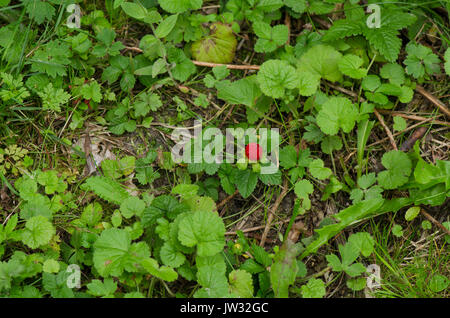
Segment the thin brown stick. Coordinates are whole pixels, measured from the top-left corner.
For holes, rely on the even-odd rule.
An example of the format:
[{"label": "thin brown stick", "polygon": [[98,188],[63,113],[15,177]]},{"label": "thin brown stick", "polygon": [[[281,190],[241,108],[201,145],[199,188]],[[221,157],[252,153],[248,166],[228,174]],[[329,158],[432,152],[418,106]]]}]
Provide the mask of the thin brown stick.
[{"label": "thin brown stick", "polygon": [[198,66],[211,67],[221,66],[225,65],[228,69],[249,70],[259,70],[261,66],[257,65],[244,65],[224,64],[220,64],[216,63],[204,62],[193,60],[192,61],[193,63]]},{"label": "thin brown stick", "polygon": [[[267,226],[265,225],[259,225],[261,226],[256,226],[248,228],[241,230],[243,233],[246,233],[255,231],[263,229]],[[287,219],[275,222],[272,225],[289,223],[291,219],[289,218]],[[237,235],[237,232],[235,231],[229,231],[231,232],[226,232],[225,235],[229,236],[233,235]],[[297,216],[295,220],[296,221],[297,221],[304,217],[302,216]]]},{"label": "thin brown stick", "polygon": [[378,119],[380,123],[386,132],[390,141],[391,144],[394,150],[398,150],[395,140],[391,132],[385,123],[382,117],[379,112],[375,109],[374,108],[374,113]]},{"label": "thin brown stick", "polygon": [[272,208],[269,213],[267,222],[260,242],[260,246],[264,246],[271,224],[277,210],[282,201],[288,192],[288,178],[284,179],[282,189],[283,189],[280,194],[277,198]]},{"label": "thin brown stick", "polygon": [[291,22],[290,15],[286,10],[285,15],[285,19],[284,24],[287,26],[288,30],[288,39],[286,43],[288,45],[290,44],[291,28]]},{"label": "thin brown stick", "polygon": [[450,122],[439,121],[439,120],[434,119],[442,116],[444,115],[439,115],[435,117],[425,117],[414,115],[410,115],[399,112],[391,111],[383,109],[377,109],[378,112],[382,114],[389,114],[393,116],[398,116],[402,117],[406,119],[418,121],[423,121],[428,120],[428,122],[431,118],[433,124],[437,124],[446,126],[450,126]]},{"label": "thin brown stick", "polygon": [[[397,136],[404,133],[409,131],[423,124],[432,120],[432,118],[429,118],[429,119],[415,124],[409,127],[408,127],[404,130],[394,133],[393,136]],[[372,146],[380,144],[388,140],[390,138],[386,137],[382,139],[372,143],[367,146],[368,147],[372,147]]]},{"label": "thin brown stick", "polygon": [[448,235],[450,235],[450,230],[449,230],[446,228],[439,222],[429,214],[423,209],[420,210],[420,211],[425,217],[439,228]]},{"label": "thin brown stick", "polygon": [[143,53],[143,50],[137,47],[130,47],[126,46],[125,49],[127,50],[134,51],[139,53]]},{"label": "thin brown stick", "polygon": [[426,98],[432,103],[436,106],[444,113],[449,117],[450,117],[450,111],[445,104],[433,95],[427,91],[421,86],[420,85],[416,85],[416,91],[422,95]]},{"label": "thin brown stick", "polygon": [[403,143],[400,149],[405,152],[409,151],[414,145],[416,142],[416,141],[420,139],[424,136],[428,129],[427,127],[422,126],[415,130],[413,134]]}]

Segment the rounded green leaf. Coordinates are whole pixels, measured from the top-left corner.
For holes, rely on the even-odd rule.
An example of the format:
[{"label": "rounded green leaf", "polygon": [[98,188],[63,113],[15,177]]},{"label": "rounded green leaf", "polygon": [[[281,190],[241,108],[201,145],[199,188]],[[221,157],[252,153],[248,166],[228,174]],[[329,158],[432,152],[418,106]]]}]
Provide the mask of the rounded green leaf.
[{"label": "rounded green leaf", "polygon": [[31,248],[34,249],[49,243],[51,239],[56,232],[50,221],[46,217],[39,215],[31,218],[26,222],[25,227],[23,231],[21,236],[22,242]]},{"label": "rounded green leaf", "polygon": [[178,240],[184,245],[188,247],[197,246],[197,252],[199,256],[212,256],[222,251],[225,243],[225,227],[222,218],[219,217],[217,213],[209,211],[197,211],[197,212],[190,214],[179,222]]},{"label": "rounded green leaf", "polygon": [[297,87],[299,83],[299,80],[295,68],[289,65],[286,61],[278,60],[268,60],[262,64],[260,69],[257,75],[257,79],[261,89],[264,94],[271,97],[276,98],[280,98],[284,97],[286,89],[293,89]]},{"label": "rounded green leaf", "polygon": [[408,221],[410,221],[414,219],[420,212],[421,208],[416,206],[408,209],[405,214],[405,219]]},{"label": "rounded green leaf", "polygon": [[210,28],[211,32],[209,35],[193,43],[191,49],[193,57],[198,61],[216,63],[224,64],[231,63],[234,57],[237,44],[237,41],[232,30],[229,26],[219,23],[214,23]]}]

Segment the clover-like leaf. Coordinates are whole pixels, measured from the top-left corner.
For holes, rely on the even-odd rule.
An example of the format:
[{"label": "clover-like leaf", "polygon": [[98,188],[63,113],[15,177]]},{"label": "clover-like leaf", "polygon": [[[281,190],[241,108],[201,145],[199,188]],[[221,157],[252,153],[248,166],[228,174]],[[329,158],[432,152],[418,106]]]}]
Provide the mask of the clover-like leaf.
[{"label": "clover-like leaf", "polygon": [[280,46],[286,43],[289,37],[289,28],[285,25],[277,25],[272,27],[267,22],[258,21],[253,24],[254,33],[259,37],[255,45],[255,51],[260,53],[267,52],[272,52],[276,50]]},{"label": "clover-like leaf", "polygon": [[406,66],[406,72],[411,75],[415,78],[421,78],[427,75],[431,75],[439,72],[440,68],[439,66],[440,60],[437,55],[434,54],[431,49],[425,46],[419,44],[415,44],[411,42],[406,47],[406,51],[408,55],[404,62]]}]

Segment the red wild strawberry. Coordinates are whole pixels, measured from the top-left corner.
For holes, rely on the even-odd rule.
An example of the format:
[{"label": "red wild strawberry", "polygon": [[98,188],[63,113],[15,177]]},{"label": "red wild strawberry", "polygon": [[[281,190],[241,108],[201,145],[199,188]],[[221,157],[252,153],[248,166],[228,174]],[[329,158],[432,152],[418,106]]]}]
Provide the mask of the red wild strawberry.
[{"label": "red wild strawberry", "polygon": [[257,143],[250,143],[246,145],[245,149],[245,153],[247,158],[252,161],[259,161],[262,155],[262,150],[261,146]]}]

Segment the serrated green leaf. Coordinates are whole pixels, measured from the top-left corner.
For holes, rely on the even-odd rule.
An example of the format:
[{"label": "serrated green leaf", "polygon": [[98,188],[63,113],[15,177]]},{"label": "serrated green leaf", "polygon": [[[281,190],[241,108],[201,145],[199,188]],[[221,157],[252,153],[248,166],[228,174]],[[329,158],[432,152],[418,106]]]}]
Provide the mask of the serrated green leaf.
[{"label": "serrated green leaf", "polygon": [[247,298],[253,298],[253,284],[252,275],[244,270],[238,269],[239,270],[234,270],[229,274],[229,278],[230,292],[234,295],[238,297]]},{"label": "serrated green leaf", "polygon": [[378,181],[379,185],[386,189],[394,189],[406,183],[411,172],[412,165],[411,161],[405,152],[399,151],[394,150],[384,154],[382,158],[382,164],[387,170],[383,171],[378,174]]},{"label": "serrated green leaf", "polygon": [[301,288],[301,293],[303,298],[321,298],[325,296],[326,292],[325,285],[323,281],[321,279],[311,278],[305,286],[304,284]]},{"label": "serrated green leaf", "polygon": [[367,70],[360,67],[363,65],[363,59],[358,56],[351,54],[347,54],[341,58],[338,64],[339,69],[343,74],[355,79],[359,79],[364,78],[367,74]]},{"label": "serrated green leaf", "polygon": [[260,85],[262,92],[268,96],[275,98],[280,98],[284,97],[286,89],[293,89],[297,87],[298,83],[298,78],[295,69],[286,62],[281,60],[268,60],[262,64],[260,69],[257,75],[257,79]]},{"label": "serrated green leaf", "polygon": [[312,176],[320,180],[324,180],[328,178],[332,175],[332,172],[330,168],[324,167],[324,162],[320,159],[314,159],[309,165],[309,169]]},{"label": "serrated green leaf", "polygon": [[25,226],[21,233],[21,238],[22,242],[31,248],[34,249],[49,243],[51,239],[56,232],[50,221],[43,216],[39,215],[33,217],[26,221]]},{"label": "serrated green leaf", "polygon": [[344,132],[348,133],[352,130],[359,115],[358,110],[354,104],[347,98],[341,97],[331,97],[328,101],[323,104],[322,107],[317,116],[317,123],[321,130],[325,133],[329,135],[336,135],[341,127]]},{"label": "serrated green leaf", "polygon": [[216,254],[223,249],[225,242],[224,233],[225,235],[225,227],[222,219],[215,212],[207,211],[196,211],[196,212],[182,219],[179,226],[178,238],[183,245],[190,247],[197,246],[197,252],[199,256],[211,256]]},{"label": "serrated green leaf", "polygon": [[255,188],[258,181],[258,174],[249,169],[245,169],[247,170],[239,170],[236,172],[235,177],[234,176],[236,186],[243,198],[246,198],[250,196],[253,192]]}]

